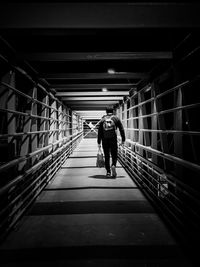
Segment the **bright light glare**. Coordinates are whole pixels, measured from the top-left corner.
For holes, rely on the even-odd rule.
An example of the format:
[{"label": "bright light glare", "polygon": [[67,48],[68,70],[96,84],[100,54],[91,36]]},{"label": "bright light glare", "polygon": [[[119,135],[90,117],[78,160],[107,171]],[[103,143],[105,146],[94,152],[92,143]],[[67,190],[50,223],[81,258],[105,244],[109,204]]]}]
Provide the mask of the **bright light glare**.
[{"label": "bright light glare", "polygon": [[111,74],[115,74],[115,70],[113,69],[108,69],[108,73]]}]

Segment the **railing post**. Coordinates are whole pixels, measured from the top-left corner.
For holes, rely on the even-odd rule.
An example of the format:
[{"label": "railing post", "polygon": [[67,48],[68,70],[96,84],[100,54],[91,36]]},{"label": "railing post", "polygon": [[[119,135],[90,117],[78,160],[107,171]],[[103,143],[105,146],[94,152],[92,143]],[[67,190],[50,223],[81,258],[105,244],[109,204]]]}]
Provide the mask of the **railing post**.
[{"label": "railing post", "polygon": [[[38,144],[37,135],[32,135],[31,138],[31,152],[33,152],[37,150],[38,148]],[[37,131],[38,121],[37,123],[37,118],[32,117],[31,120],[31,132]],[[37,105],[39,105],[35,102],[32,103],[31,111],[31,115],[38,115],[37,109]],[[33,89],[33,93],[32,97],[35,99],[37,99],[37,87],[34,87]],[[38,159],[39,158],[35,156],[35,157],[32,158],[32,164],[36,163]]]},{"label": "railing post", "polygon": [[[30,145],[32,141],[33,138],[38,138],[36,137],[38,136],[34,135],[29,136],[23,135],[20,141],[20,156],[22,156],[26,155],[31,152],[30,149]],[[31,125],[33,118],[29,117],[24,117],[22,121],[23,123],[23,127],[22,131],[25,132],[32,132]],[[26,168],[28,168],[31,166],[30,161],[26,162],[23,162],[19,164],[18,170],[21,171]],[[25,111],[26,113],[31,114],[31,108],[33,107],[33,103],[32,101],[29,105],[23,105],[28,107],[27,108]],[[30,91],[31,96],[33,96],[33,89],[34,91],[33,87]],[[24,99],[24,101],[27,101],[27,99]]]},{"label": "railing post", "polygon": [[[151,146],[152,148],[157,150],[158,146],[158,132],[157,134],[158,126],[158,117],[155,115],[151,117],[151,129],[154,131],[151,134]],[[157,113],[156,94],[154,86],[154,83],[152,83],[151,97],[153,97],[153,100],[151,104],[151,112],[152,114]],[[152,154],[152,160],[156,165],[158,161],[157,156],[156,154]]]},{"label": "railing post", "polygon": [[[174,151],[175,155],[181,158],[183,158],[182,136],[180,133],[179,135],[175,134],[174,137]],[[174,113],[174,129],[179,130],[177,131],[182,131],[183,117],[183,112],[181,109],[175,112]],[[177,107],[181,107],[182,105],[182,93],[181,86],[176,93],[175,91],[174,94],[174,106]],[[182,176],[182,168],[179,168],[179,166],[175,165],[176,167],[176,172],[179,178],[180,177]]]}]

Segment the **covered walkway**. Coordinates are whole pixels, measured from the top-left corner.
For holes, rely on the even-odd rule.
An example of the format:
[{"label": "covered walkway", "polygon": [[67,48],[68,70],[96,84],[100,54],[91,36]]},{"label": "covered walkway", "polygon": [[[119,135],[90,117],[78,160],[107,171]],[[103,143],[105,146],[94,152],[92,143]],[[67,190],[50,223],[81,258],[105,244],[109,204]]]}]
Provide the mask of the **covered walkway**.
[{"label": "covered walkway", "polygon": [[106,178],[105,169],[96,167],[96,160],[97,148],[96,139],[83,139],[79,145],[63,165],[54,178],[37,199],[33,206],[13,232],[9,236],[0,248],[1,256],[1,266],[38,266],[39,263],[43,266],[132,266],[140,267],[151,266],[191,266],[167,227],[138,187],[119,163],[117,167],[117,178]]},{"label": "covered walkway", "polygon": [[[200,81],[200,15],[200,1],[133,1],[74,1],[34,0],[18,1],[8,0],[0,2],[0,255],[0,265],[4,267],[25,266],[92,266],[181,267],[187,266],[199,260],[200,218],[200,99],[199,95]],[[117,170],[118,175],[116,179],[105,178],[105,169],[95,167],[97,149],[96,140],[99,123],[107,107],[111,107],[122,122],[125,131],[126,139],[122,147],[119,131],[117,137],[119,142],[118,151],[119,160]]]}]

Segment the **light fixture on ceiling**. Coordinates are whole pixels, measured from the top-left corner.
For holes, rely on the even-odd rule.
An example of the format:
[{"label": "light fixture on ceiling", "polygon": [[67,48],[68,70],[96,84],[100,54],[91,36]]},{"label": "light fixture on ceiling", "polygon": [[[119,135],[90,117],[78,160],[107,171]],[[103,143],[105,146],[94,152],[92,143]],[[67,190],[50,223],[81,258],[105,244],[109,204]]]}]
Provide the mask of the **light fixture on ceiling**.
[{"label": "light fixture on ceiling", "polygon": [[109,75],[110,74],[115,74],[116,73],[114,69],[110,68],[108,70]]},{"label": "light fixture on ceiling", "polygon": [[145,92],[149,92],[151,89],[151,85],[148,85],[144,91]]},{"label": "light fixture on ceiling", "polygon": [[103,87],[102,90],[102,92],[107,92],[109,90],[105,87]]}]

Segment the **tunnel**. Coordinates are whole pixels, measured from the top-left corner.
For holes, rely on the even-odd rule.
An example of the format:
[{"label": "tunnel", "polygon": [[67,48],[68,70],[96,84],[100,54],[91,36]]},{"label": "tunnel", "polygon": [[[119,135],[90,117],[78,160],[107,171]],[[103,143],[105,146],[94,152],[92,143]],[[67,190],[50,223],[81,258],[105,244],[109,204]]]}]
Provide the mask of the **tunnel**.
[{"label": "tunnel", "polygon": [[[199,92],[200,82],[200,4],[196,1],[66,1],[8,1],[0,2],[0,186],[0,266],[55,266],[164,267],[169,266],[184,267],[197,266],[195,262],[199,261],[200,217],[200,100]],[[124,145],[119,131],[117,131],[118,153],[116,171],[117,177],[107,177],[105,168],[97,166],[98,145],[97,140],[100,124],[106,113],[106,107],[111,107],[123,126],[126,138]]]}]

